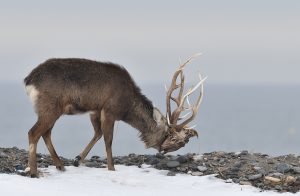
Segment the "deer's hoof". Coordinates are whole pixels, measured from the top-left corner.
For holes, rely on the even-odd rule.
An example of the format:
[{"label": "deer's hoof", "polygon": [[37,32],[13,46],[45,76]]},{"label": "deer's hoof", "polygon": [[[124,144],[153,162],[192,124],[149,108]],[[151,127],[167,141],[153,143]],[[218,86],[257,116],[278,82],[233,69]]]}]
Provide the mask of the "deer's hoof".
[{"label": "deer's hoof", "polygon": [[30,174],[30,177],[33,178],[38,178],[38,175],[36,174]]},{"label": "deer's hoof", "polygon": [[57,169],[61,171],[65,171],[65,167],[62,165],[58,166],[56,166]]},{"label": "deer's hoof", "polygon": [[113,171],[115,171],[115,168],[113,167],[108,167],[108,170]]},{"label": "deer's hoof", "polygon": [[78,167],[80,163],[81,157],[80,156],[76,156],[73,162],[73,165],[76,167]]}]

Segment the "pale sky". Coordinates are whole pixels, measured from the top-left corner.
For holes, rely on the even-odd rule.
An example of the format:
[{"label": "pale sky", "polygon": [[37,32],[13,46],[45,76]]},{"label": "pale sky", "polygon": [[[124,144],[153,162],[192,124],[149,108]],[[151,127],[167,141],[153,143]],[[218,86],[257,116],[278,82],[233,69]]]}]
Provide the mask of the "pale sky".
[{"label": "pale sky", "polygon": [[56,0],[46,1],[36,0],[18,1],[14,0],[6,1],[0,0],[0,81],[22,82],[23,78],[38,64],[52,57],[77,57],[103,61],[111,61],[122,65],[128,69],[137,83],[167,83],[177,66],[179,57],[184,59],[197,52],[203,53],[187,71],[186,75],[193,79],[198,71],[209,76],[209,84],[300,84],[300,1],[294,0],[206,0],[164,1],[158,0],[144,1],[140,0],[112,1],[87,0],[83,1],[69,0],[70,1]]}]

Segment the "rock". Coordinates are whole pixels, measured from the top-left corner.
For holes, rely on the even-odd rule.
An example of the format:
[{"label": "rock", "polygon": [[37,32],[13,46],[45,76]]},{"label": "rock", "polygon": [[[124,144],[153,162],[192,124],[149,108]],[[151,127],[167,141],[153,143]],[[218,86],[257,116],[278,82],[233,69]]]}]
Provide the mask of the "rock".
[{"label": "rock", "polygon": [[156,156],[156,158],[163,159],[165,158],[164,154],[160,153],[158,153],[154,156]]},{"label": "rock", "polygon": [[239,183],[240,181],[240,179],[234,178],[231,180],[235,183]]},{"label": "rock", "polygon": [[239,184],[242,185],[247,185],[251,186],[252,185],[251,182],[247,181],[239,181]]},{"label": "rock", "polygon": [[228,172],[231,173],[236,173],[240,171],[240,167],[231,167],[233,168],[229,168]]},{"label": "rock", "polygon": [[166,167],[173,168],[178,167],[180,164],[178,161],[172,160],[174,161],[168,161],[166,165],[168,166]]},{"label": "rock", "polygon": [[201,172],[192,172],[191,175],[194,176],[202,176],[204,174]]},{"label": "rock", "polygon": [[0,152],[0,158],[8,158],[9,157],[6,153],[2,152]]},{"label": "rock", "polygon": [[285,175],[284,174],[277,172],[273,173],[270,173],[268,176],[279,178],[281,178]]},{"label": "rock", "polygon": [[254,166],[253,169],[260,174],[264,175],[263,176],[267,174],[266,170],[258,166]]},{"label": "rock", "polygon": [[207,167],[203,166],[198,166],[197,168],[200,172],[204,172],[208,170]]},{"label": "rock", "polygon": [[224,164],[225,163],[225,159],[223,158],[222,157],[219,161],[219,164]]},{"label": "rock", "polygon": [[100,164],[96,162],[92,161],[93,162],[86,162],[85,165],[87,167],[99,168],[100,166]]},{"label": "rock", "polygon": [[178,156],[180,157],[176,158],[176,162],[177,161],[181,164],[189,162],[188,161],[188,160],[186,156]]},{"label": "rock", "polygon": [[219,161],[221,159],[218,157],[213,157],[213,161]]},{"label": "rock", "polygon": [[216,156],[222,157],[226,155],[226,152],[222,151],[218,151],[220,152],[216,152]]},{"label": "rock", "polygon": [[99,160],[101,158],[98,156],[93,156],[92,155],[91,160]]},{"label": "rock", "polygon": [[244,156],[249,154],[247,150],[245,150],[239,153],[241,154],[238,155],[244,155]]},{"label": "rock", "polygon": [[228,183],[233,183],[233,180],[231,179],[227,179],[223,182]]},{"label": "rock", "polygon": [[262,169],[261,167],[255,166],[252,168],[256,171],[258,171]]},{"label": "rock", "polygon": [[152,165],[155,165],[159,163],[160,162],[158,158],[151,158],[149,162],[151,166]]},{"label": "rock", "polygon": [[188,171],[188,167],[179,167],[176,169],[182,172],[187,172]]},{"label": "rock", "polygon": [[195,161],[199,161],[203,159],[203,155],[196,155],[194,156],[193,157],[194,162]]},{"label": "rock", "polygon": [[278,185],[277,184],[274,188],[278,191],[282,191],[282,186]]},{"label": "rock", "polygon": [[262,178],[262,174],[260,173],[258,174],[256,174],[247,176],[248,180],[252,180],[250,181],[256,180]]},{"label": "rock", "polygon": [[167,174],[167,176],[175,176],[177,174],[175,172],[169,171]]},{"label": "rock", "polygon": [[233,165],[233,167],[240,168],[242,165],[242,161],[236,161]]},{"label": "rock", "polygon": [[26,168],[22,165],[19,164],[14,166],[16,170],[24,170]]},{"label": "rock", "polygon": [[296,182],[296,178],[292,176],[287,176],[285,180],[286,183],[289,184],[294,184],[292,183]]},{"label": "rock", "polygon": [[300,167],[293,167],[293,169],[292,169],[294,173],[299,174],[300,174]]},{"label": "rock", "polygon": [[289,172],[292,168],[292,166],[288,164],[284,163],[280,163],[276,166],[276,170],[281,173],[285,173]]},{"label": "rock", "polygon": [[266,176],[264,179],[266,184],[270,183],[273,184],[278,184],[282,181],[278,178],[273,177],[269,176]]}]

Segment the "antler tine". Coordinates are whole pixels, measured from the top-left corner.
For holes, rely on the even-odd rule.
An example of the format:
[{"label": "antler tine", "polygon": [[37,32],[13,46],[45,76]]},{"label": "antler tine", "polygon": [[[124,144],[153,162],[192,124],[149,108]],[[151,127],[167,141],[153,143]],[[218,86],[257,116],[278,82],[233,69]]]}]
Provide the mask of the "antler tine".
[{"label": "antler tine", "polygon": [[197,53],[193,55],[182,64],[180,66],[181,69],[185,69],[183,68],[190,62],[199,56],[203,54],[201,53]]},{"label": "antler tine", "polygon": [[[178,107],[178,108],[175,109],[171,116],[171,122],[176,122],[179,120],[180,113],[185,109],[184,106],[184,104],[188,96],[190,95],[197,89],[201,86],[203,86],[203,82],[205,81],[207,77],[204,79],[199,81],[194,87],[189,89],[187,93],[183,96]],[[201,87],[200,95],[199,97],[195,106],[194,106],[190,106],[189,109],[190,110],[194,111],[193,112],[193,115],[189,118],[193,117],[190,121],[193,120],[194,116],[197,113],[193,110],[197,110],[199,108],[194,108],[199,106],[200,103],[199,100],[202,96],[202,92],[201,94],[202,89]],[[188,123],[184,123],[184,125],[178,125],[175,127],[182,127]],[[187,118],[186,122],[188,120]],[[172,123],[174,124],[176,123]]]},{"label": "antler tine", "polygon": [[[197,53],[188,59],[183,63],[181,64],[174,74],[172,80],[170,87],[167,91],[166,101],[167,109],[167,113],[166,117],[168,118],[168,122],[169,126],[173,126],[177,127],[177,125],[176,124],[179,118],[180,112],[181,112],[185,109],[184,107],[184,103],[186,99],[187,101],[189,106],[189,110],[195,108],[191,106],[189,100],[188,101],[188,96],[196,90],[204,81],[200,82],[193,88],[188,91],[186,95],[183,96],[184,86],[184,77],[183,70],[187,64],[197,57],[201,55],[201,53]],[[174,112],[171,113],[171,100],[175,102],[177,106],[177,107]],[[179,88],[180,88],[179,92],[177,97],[172,97],[172,93]],[[177,79],[180,74],[180,84],[177,84]],[[185,118],[188,115],[184,115]]]},{"label": "antler tine", "polygon": [[[178,105],[180,104],[179,97],[177,99],[173,97],[172,98],[172,93],[179,87],[180,87],[180,91],[178,96],[182,96],[183,89],[184,83],[184,78],[181,67],[174,73],[172,80],[170,88],[167,91],[166,101],[167,109],[167,115],[169,119],[171,116],[171,100],[172,100]],[[179,74],[181,75],[180,80],[181,78],[181,82],[178,86],[176,82],[179,75]],[[168,122],[168,123],[170,126],[172,122]]]},{"label": "antler tine", "polygon": [[[184,96],[185,97],[187,97],[198,88],[200,87],[200,93],[197,100],[196,104],[191,108],[192,112],[192,115],[187,119],[183,122],[181,124],[177,125],[178,128],[182,128],[184,127],[194,119],[197,114],[198,110],[203,98],[203,89],[204,91],[203,83],[207,78],[206,76],[203,80],[200,73],[199,75],[200,80],[199,82],[193,89]],[[182,104],[183,106],[184,100],[185,98],[184,98]]]}]

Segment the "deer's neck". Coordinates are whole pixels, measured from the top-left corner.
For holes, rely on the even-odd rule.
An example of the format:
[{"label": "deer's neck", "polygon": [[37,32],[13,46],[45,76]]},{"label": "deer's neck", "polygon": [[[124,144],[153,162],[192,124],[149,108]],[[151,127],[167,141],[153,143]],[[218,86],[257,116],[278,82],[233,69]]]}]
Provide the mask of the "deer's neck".
[{"label": "deer's neck", "polygon": [[138,130],[139,130],[141,140],[145,143],[147,148],[153,147],[154,148],[159,149],[161,141],[165,134],[164,130],[161,130],[157,128],[157,124],[155,120],[153,118],[153,112],[154,108],[152,104],[145,96],[142,96],[137,98],[137,99],[133,101],[132,107],[127,114],[126,118],[123,120],[127,123]]}]

